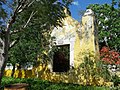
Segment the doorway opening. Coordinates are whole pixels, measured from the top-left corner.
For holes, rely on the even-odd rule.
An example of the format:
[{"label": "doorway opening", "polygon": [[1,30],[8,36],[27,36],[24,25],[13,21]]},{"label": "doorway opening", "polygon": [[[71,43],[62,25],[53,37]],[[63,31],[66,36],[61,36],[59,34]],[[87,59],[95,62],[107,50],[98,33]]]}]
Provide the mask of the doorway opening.
[{"label": "doorway opening", "polygon": [[62,45],[54,47],[56,48],[54,52],[53,59],[53,72],[67,72],[70,68],[70,45],[69,44],[65,45]]}]

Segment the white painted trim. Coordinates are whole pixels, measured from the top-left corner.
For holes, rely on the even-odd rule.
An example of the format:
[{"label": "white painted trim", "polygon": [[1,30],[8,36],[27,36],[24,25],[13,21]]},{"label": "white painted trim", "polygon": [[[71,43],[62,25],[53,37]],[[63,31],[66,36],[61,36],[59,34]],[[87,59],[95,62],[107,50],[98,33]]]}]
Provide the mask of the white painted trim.
[{"label": "white painted trim", "polygon": [[72,37],[72,38],[64,40],[63,38],[63,40],[59,39],[61,40],[56,40],[56,46],[69,44],[70,46],[70,68],[74,67],[74,47],[75,41],[75,37]]}]

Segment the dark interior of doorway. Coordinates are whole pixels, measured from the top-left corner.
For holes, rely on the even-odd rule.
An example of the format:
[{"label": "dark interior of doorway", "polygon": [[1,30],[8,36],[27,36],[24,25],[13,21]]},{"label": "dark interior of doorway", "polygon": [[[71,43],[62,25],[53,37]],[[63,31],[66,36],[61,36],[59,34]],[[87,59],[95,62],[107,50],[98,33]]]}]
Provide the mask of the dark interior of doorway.
[{"label": "dark interior of doorway", "polygon": [[70,45],[68,44],[66,45],[64,45],[56,46],[56,50],[54,51],[53,60],[53,72],[67,72],[69,70],[70,66]]}]

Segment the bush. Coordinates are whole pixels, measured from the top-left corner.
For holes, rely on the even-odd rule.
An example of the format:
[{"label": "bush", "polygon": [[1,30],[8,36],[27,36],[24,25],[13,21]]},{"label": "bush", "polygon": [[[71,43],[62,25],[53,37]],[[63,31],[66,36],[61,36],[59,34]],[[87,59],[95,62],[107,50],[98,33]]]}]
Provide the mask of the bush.
[{"label": "bush", "polygon": [[103,61],[107,64],[109,64],[120,65],[120,53],[114,50],[110,50],[110,48],[106,47],[102,47],[102,49],[100,51],[100,56]]},{"label": "bush", "polygon": [[72,84],[60,83],[53,83],[48,81],[42,80],[35,78],[24,79],[16,78],[7,77],[3,77],[2,82],[2,87],[3,87],[10,84],[19,83],[25,83],[29,84],[28,90],[110,90],[107,88],[103,87],[89,86],[81,86],[76,84]]}]

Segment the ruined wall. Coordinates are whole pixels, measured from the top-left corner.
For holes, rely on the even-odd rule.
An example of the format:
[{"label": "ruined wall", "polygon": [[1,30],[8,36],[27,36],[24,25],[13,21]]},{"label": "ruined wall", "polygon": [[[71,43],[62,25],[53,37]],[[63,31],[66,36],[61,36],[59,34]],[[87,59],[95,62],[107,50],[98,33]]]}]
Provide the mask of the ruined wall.
[{"label": "ruined wall", "polygon": [[[76,83],[74,84],[86,84],[87,80],[83,74],[82,74],[83,72],[81,68],[79,67],[82,62],[84,61],[84,57],[89,56],[87,57],[91,57],[91,60],[97,60],[95,59],[99,58],[99,52],[97,36],[97,31],[96,29],[94,20],[95,20],[93,13],[91,10],[88,10],[84,15],[82,18],[82,19],[81,23],[80,23],[72,18],[71,16],[67,16],[63,21],[63,27],[59,27],[55,28],[54,29],[51,35],[52,36],[56,37],[55,41],[56,45],[59,45],[70,44],[70,66],[72,66],[68,72],[52,72],[51,67],[51,65],[49,68],[49,63],[44,64],[40,64],[32,69],[33,70],[16,70],[14,77],[19,77],[26,78],[33,77],[37,77],[41,79],[47,80],[55,82]],[[95,85],[95,84],[99,85],[103,85],[105,83],[103,79],[102,78],[98,80],[94,81],[95,80],[91,77],[89,77],[89,84],[91,85]],[[5,72],[6,77],[7,76],[10,76],[11,70],[9,70]]]},{"label": "ruined wall", "polygon": [[86,12],[82,18],[81,24],[79,29],[76,34],[76,37],[74,49],[75,53],[74,54],[75,58],[74,62],[76,67],[77,67],[83,62],[85,57],[91,57],[92,60],[98,59],[99,57],[99,48],[98,44],[97,31],[95,24],[95,18],[93,12],[90,10],[88,13],[86,10]]}]

